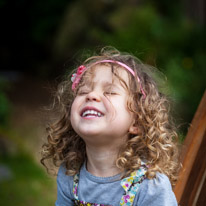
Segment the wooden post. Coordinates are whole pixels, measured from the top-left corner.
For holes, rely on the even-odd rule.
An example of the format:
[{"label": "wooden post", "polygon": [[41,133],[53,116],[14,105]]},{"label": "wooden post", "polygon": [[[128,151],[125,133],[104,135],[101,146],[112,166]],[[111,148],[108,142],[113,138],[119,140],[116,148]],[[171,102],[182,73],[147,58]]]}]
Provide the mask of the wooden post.
[{"label": "wooden post", "polygon": [[[206,90],[199,105],[197,110],[193,119],[184,143],[181,156],[183,166],[181,170],[179,175],[179,179],[176,185],[174,190],[177,200],[181,206],[190,206],[196,205],[201,206],[200,203],[202,201],[206,201],[206,161]],[[203,196],[203,191],[205,191],[205,193]]]}]

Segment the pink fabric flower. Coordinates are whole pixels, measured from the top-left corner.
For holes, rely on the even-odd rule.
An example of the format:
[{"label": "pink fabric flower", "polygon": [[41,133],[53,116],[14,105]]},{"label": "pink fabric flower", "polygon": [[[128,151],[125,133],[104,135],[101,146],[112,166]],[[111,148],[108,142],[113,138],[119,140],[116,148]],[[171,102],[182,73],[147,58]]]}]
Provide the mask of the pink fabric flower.
[{"label": "pink fabric flower", "polygon": [[81,79],[81,77],[83,73],[86,69],[87,68],[83,65],[79,66],[76,73],[72,74],[71,81],[73,82],[72,86],[72,90],[74,90],[78,84]]},{"label": "pink fabric flower", "polygon": [[77,75],[81,75],[85,69],[86,67],[83,65],[82,65],[78,67],[77,71]]}]

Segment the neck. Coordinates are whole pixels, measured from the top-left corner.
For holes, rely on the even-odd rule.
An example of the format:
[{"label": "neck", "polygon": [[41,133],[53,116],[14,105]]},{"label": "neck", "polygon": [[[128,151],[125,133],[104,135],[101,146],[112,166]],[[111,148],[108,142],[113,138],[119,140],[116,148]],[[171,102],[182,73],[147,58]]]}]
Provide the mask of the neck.
[{"label": "neck", "polygon": [[113,176],[122,172],[116,165],[116,160],[118,155],[119,149],[115,147],[112,148],[107,146],[108,147],[98,147],[92,146],[87,145],[86,149],[87,155],[87,169],[92,175],[102,177],[106,177]]}]

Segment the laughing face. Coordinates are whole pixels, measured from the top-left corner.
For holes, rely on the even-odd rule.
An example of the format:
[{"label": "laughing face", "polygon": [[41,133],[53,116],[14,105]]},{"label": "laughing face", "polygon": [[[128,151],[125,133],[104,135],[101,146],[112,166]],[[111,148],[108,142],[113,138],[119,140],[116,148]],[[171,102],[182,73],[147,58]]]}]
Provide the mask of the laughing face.
[{"label": "laughing face", "polygon": [[[129,111],[127,107],[127,103],[128,91],[123,87],[118,78],[113,75],[112,71],[110,66],[102,65],[98,65],[91,71],[93,72],[92,79],[90,83],[85,78],[83,86],[80,87],[72,105],[71,112],[71,123],[74,129],[79,136],[83,138],[86,143],[106,144],[112,141],[118,143],[118,141],[126,140],[128,137],[128,133],[134,122],[133,114]],[[127,71],[122,68],[118,68],[118,74],[125,82],[128,85],[129,80]]]}]

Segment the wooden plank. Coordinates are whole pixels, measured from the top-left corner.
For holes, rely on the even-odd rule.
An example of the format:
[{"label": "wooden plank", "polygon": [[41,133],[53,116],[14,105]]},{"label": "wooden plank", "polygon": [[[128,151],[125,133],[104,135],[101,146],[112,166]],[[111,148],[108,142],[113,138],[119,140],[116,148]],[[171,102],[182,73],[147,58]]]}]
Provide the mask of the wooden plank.
[{"label": "wooden plank", "polygon": [[205,176],[203,177],[205,177],[202,188],[200,194],[196,203],[197,206],[205,205],[206,201],[206,176],[205,178],[206,174],[205,173]]},{"label": "wooden plank", "polygon": [[201,191],[202,187],[203,184],[201,184],[202,180],[204,181],[203,177],[206,171],[206,131],[204,134],[204,137],[202,141],[196,157],[194,162],[188,179],[182,196],[180,201],[180,205],[186,206],[195,205],[197,204],[194,204],[197,200]]},{"label": "wooden plank", "polygon": [[199,106],[192,121],[191,125],[188,131],[188,133],[184,142],[181,155],[182,159],[182,164],[183,166],[181,170],[179,175],[179,179],[174,189],[175,194],[178,202],[180,202],[181,199],[185,189],[186,189],[186,185],[188,181],[188,179],[191,173],[195,160],[198,154],[199,148],[201,147],[201,143],[203,143],[204,133],[205,135],[206,123],[206,91],[205,91]]}]

